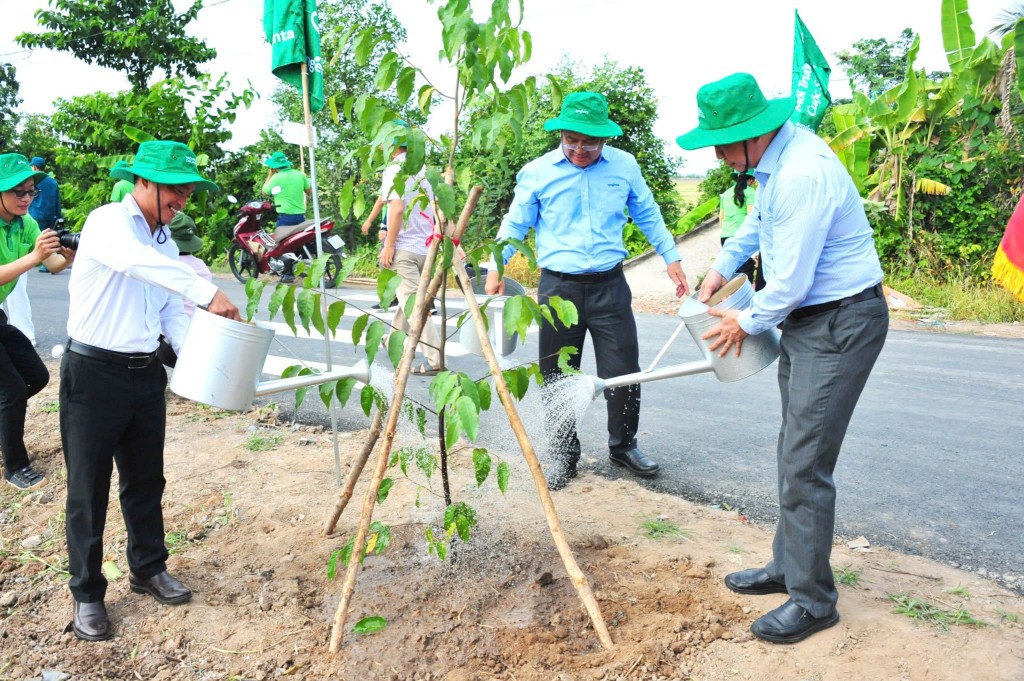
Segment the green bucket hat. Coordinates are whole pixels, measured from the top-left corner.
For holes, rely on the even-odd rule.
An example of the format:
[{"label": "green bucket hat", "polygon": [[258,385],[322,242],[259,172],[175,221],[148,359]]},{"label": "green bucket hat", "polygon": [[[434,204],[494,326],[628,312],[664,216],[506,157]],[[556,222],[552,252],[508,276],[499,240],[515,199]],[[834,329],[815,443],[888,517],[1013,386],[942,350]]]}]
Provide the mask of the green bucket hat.
[{"label": "green bucket hat", "polygon": [[698,127],[676,138],[677,144],[686,151],[710,146],[725,145],[750,139],[779,128],[791,115],[795,107],[795,100],[791,97],[767,100],[752,75],[745,73],[736,73],[701,87],[697,93]]},{"label": "green bucket hat", "polygon": [[46,177],[46,173],[33,170],[28,160],[24,155],[15,153],[0,154],[0,191],[8,191],[18,186],[29,179],[34,179],[36,183]]},{"label": "green bucket hat", "polygon": [[280,169],[292,167],[292,164],[283,151],[277,151],[268,156],[264,161],[264,165],[273,169]]},{"label": "green bucket hat", "polygon": [[114,173],[119,170],[127,170],[129,167],[129,163],[123,160],[118,160],[113,165],[109,170],[110,177],[116,177]]},{"label": "green bucket hat", "polygon": [[120,180],[134,181],[136,176],[160,184],[174,185],[194,184],[197,191],[210,190],[219,192],[219,186],[199,175],[195,153],[186,144],[170,141],[148,141],[140,144],[132,165],[120,169],[116,164],[110,171],[110,176]]},{"label": "green bucket hat", "polygon": [[183,212],[178,212],[171,221],[168,226],[172,238],[178,246],[180,252],[187,253],[194,253],[200,250],[204,244],[201,238],[198,237],[195,232],[196,228],[195,222],[187,215]]},{"label": "green bucket hat", "polygon": [[564,130],[590,136],[603,138],[622,135],[623,131],[617,124],[608,118],[608,105],[605,96],[599,93],[587,92],[575,92],[564,98],[559,117],[547,121],[544,125],[545,131],[559,131]]}]

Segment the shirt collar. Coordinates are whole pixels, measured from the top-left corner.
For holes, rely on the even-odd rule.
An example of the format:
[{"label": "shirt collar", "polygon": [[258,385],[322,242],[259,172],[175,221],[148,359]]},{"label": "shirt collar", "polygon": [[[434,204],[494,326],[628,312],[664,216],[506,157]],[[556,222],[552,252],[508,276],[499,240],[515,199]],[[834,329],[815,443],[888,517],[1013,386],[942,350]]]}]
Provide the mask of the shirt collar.
[{"label": "shirt collar", "polygon": [[771,175],[777,166],[784,150],[790,141],[794,138],[796,132],[796,128],[791,122],[786,121],[778,131],[771,143],[768,146],[756,166],[756,171],[758,174]]},{"label": "shirt collar", "polygon": [[604,162],[608,162],[605,154],[606,144],[602,149],[601,154],[595,162],[584,168],[579,168],[573,164],[565,155],[560,142],[557,147],[548,154],[551,165],[558,165],[563,162],[580,170],[586,170],[595,167]]}]

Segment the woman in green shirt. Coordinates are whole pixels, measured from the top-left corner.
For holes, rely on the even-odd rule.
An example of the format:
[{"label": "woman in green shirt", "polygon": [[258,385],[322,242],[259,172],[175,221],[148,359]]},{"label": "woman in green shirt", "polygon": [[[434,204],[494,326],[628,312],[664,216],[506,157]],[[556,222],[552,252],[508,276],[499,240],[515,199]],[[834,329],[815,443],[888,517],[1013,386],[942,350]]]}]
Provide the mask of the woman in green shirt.
[{"label": "woman in green shirt", "polygon": [[[732,172],[731,176],[736,185],[720,194],[720,206],[719,217],[721,228],[721,242],[724,246],[726,241],[734,235],[752,210],[756,196],[756,183],[752,168],[745,173]],[[763,288],[765,284],[763,273],[755,256],[742,264],[736,273],[747,275],[757,291]]]},{"label": "woman in green shirt", "polygon": [[[41,233],[36,222],[28,213],[31,202],[38,193],[36,182],[44,177],[44,173],[33,170],[24,155],[10,153],[0,155],[0,302],[4,301],[15,287],[19,276],[40,264],[45,264],[49,272],[60,272],[72,261],[75,252],[61,247],[58,235],[49,228]],[[24,441],[24,425],[28,398],[36,394],[48,383],[49,374],[29,339],[7,320],[6,314],[0,311],[0,448],[2,452],[4,480],[19,490],[33,489],[46,484],[46,478],[30,465]]]}]

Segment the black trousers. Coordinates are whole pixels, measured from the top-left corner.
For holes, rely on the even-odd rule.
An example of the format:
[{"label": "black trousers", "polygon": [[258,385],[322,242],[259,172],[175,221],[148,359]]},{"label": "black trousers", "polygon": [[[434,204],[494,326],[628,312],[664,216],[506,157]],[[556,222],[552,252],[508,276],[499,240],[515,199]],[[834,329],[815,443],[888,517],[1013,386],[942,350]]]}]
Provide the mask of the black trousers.
[{"label": "black trousers", "polygon": [[9,323],[6,314],[0,309],[0,449],[2,453],[5,479],[30,464],[24,442],[24,429],[28,398],[38,393],[49,381],[48,371],[28,338],[18,329]]},{"label": "black trousers", "polygon": [[[575,303],[578,313],[578,324],[566,329],[555,317],[556,325],[542,324],[539,333],[539,365],[546,380],[561,375],[557,365],[559,349],[564,346],[575,346],[579,351],[568,363],[576,369],[580,368],[583,345],[588,331],[593,343],[598,376],[606,378],[639,371],[639,352],[635,319],[631,310],[632,294],[621,269],[616,275],[605,281],[590,283],[559,278],[543,271],[538,290],[539,303],[545,303],[554,295]],[[604,391],[607,404],[608,422],[608,444],[610,452],[619,453],[635,447],[639,419],[641,391],[639,384]],[[545,412],[549,434],[562,429],[557,435],[558,446],[562,451],[554,453],[575,464],[580,454],[580,445],[574,421],[563,430],[563,414],[555,412],[566,405],[545,404]]]},{"label": "black trousers", "polygon": [[[737,269],[735,274],[745,274],[754,287],[755,291],[759,291],[765,287],[766,283],[763,272],[763,267],[758,265],[753,258],[750,258]],[[730,237],[721,237],[721,243],[723,246]]]},{"label": "black trousers", "polygon": [[85,603],[103,601],[107,583],[101,571],[103,556],[103,538],[113,464],[117,465],[120,483],[119,499],[128,534],[127,559],[130,570],[141,578],[147,579],[165,570],[168,553],[165,546],[161,502],[165,484],[163,473],[164,430],[166,417],[164,392],[167,380],[163,366],[156,360],[143,369],[130,369],[67,351],[63,357],[60,373],[60,424],[67,474],[66,530],[71,577],[69,586],[76,601]]}]

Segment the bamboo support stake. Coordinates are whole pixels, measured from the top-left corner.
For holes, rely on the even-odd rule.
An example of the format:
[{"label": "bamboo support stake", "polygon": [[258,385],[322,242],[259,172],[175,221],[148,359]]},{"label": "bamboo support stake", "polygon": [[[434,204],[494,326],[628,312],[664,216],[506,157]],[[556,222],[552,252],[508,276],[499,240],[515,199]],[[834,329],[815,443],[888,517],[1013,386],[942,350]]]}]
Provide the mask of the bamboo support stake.
[{"label": "bamboo support stake", "polygon": [[[611,649],[614,645],[605,623],[598,604],[590,588],[588,580],[577,564],[563,532],[541,467],[511,395],[490,341],[488,332],[479,307],[472,293],[467,293],[466,299],[480,342],[481,347],[494,379],[495,388],[508,415],[510,424],[515,434],[531,472],[551,533],[568,575],[591,618],[592,624],[604,649]],[[454,261],[455,271],[465,291],[472,292],[472,285],[464,264],[459,258]]]},{"label": "bamboo support stake", "polygon": [[374,447],[378,440],[382,429],[383,419],[381,410],[377,408],[368,436],[366,444],[357,459],[353,462],[353,466],[350,471],[335,507],[322,532],[323,536],[329,536],[335,531],[337,523],[352,496],[356,484]]},{"label": "bamboo support stake", "polygon": [[[424,326],[428,321],[429,304],[443,280],[443,270],[430,279],[440,242],[435,239],[429,247],[417,290],[416,305],[413,312],[408,336],[396,374],[395,391],[384,432],[384,437],[378,452],[374,476],[365,494],[359,526],[353,542],[353,548],[342,588],[342,592],[333,622],[329,652],[336,653],[340,647],[350,602],[375,503],[378,489],[383,478],[394,441],[403,400],[416,349]],[[466,227],[470,216],[482,193],[482,187],[473,187],[458,224],[454,230],[453,238],[460,238]]]}]

